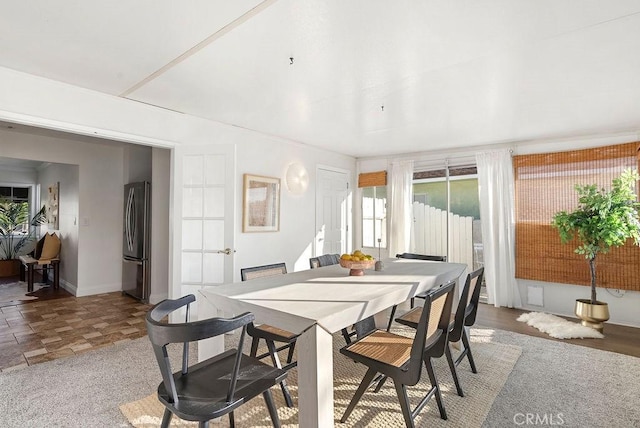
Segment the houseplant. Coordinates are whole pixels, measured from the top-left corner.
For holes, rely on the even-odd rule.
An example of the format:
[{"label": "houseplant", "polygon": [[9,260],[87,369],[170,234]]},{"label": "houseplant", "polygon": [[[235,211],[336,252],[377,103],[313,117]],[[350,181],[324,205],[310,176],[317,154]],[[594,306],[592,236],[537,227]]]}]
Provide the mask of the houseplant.
[{"label": "houseplant", "polygon": [[[17,274],[17,263],[15,259],[26,249],[25,247],[33,240],[35,233],[35,227],[45,223],[46,221],[45,207],[43,206],[29,222],[29,205],[25,202],[16,202],[5,199],[0,199],[0,265],[0,271],[5,274],[0,276],[9,276]],[[27,221],[29,225],[28,229],[23,231],[23,226]]]},{"label": "houseplant", "polygon": [[602,323],[610,318],[607,303],[598,301],[596,294],[596,259],[598,255],[607,253],[611,248],[624,245],[631,238],[636,245],[640,245],[640,223],[638,211],[640,208],[635,191],[635,185],[639,178],[636,170],[625,170],[621,175],[613,180],[611,190],[598,189],[597,185],[575,185],[578,196],[578,207],[572,212],[560,211],[554,215],[552,224],[558,231],[562,242],[567,243],[575,237],[580,245],[574,251],[585,256],[589,264],[591,280],[591,299],[576,299],[576,315],[581,319],[583,324],[602,331]]}]

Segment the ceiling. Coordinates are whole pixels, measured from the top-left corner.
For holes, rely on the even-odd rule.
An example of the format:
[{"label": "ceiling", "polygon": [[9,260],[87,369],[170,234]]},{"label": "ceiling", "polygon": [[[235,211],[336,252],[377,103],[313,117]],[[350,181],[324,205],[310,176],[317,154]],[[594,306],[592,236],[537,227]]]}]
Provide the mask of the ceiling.
[{"label": "ceiling", "polygon": [[399,154],[489,144],[635,131],[640,129],[640,3],[636,0],[398,0],[265,0],[194,0],[184,3],[171,0],[93,1],[70,0],[60,1],[4,2],[0,22],[0,66],[157,106],[358,157]]}]

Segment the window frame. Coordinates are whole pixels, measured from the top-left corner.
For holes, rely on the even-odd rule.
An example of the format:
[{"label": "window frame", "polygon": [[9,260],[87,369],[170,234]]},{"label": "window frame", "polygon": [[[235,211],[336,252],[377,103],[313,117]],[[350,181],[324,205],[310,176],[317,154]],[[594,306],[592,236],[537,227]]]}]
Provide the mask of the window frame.
[{"label": "window frame", "polygon": [[[31,218],[35,215],[36,197],[36,185],[34,184],[23,183],[5,182],[0,182],[0,188],[11,188],[12,197],[0,196],[0,199],[7,199],[11,201],[26,202],[28,205],[28,209],[29,215],[26,223],[25,224],[28,232],[29,226],[29,222]],[[17,198],[13,196],[13,189],[27,189],[27,198]],[[22,235],[26,233],[23,226],[23,232],[17,233],[11,233],[14,235]]]},{"label": "window frame", "polygon": [[[388,218],[387,214],[388,202],[388,190],[387,185],[382,185],[378,186],[369,186],[361,187],[361,232],[360,241],[362,248],[388,248]],[[364,189],[373,189],[373,216],[366,216],[365,211],[364,202],[365,198],[364,193]],[[382,188],[385,188],[384,207],[384,214],[381,218],[376,216],[376,199],[383,199],[377,197],[377,189]],[[373,227],[373,246],[365,245],[364,239],[365,237],[365,228],[365,220],[372,221]],[[381,226],[377,226],[378,221],[384,222],[384,230]],[[380,227],[380,238],[377,238],[377,232]],[[379,239],[384,240],[378,245],[377,239]]]}]

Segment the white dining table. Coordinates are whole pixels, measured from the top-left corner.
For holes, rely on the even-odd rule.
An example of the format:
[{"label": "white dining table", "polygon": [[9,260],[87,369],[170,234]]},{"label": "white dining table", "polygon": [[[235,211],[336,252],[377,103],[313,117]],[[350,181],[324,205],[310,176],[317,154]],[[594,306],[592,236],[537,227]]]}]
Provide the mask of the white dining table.
[{"label": "white dining table", "polygon": [[[332,334],[361,320],[378,313],[432,288],[459,278],[468,266],[464,264],[424,261],[408,259],[390,259],[384,261],[383,271],[366,270],[364,276],[349,276],[349,270],[337,265],[210,287],[200,290],[198,298],[198,319],[252,312],[256,318],[256,323],[267,323],[276,327],[301,334],[297,341],[299,426],[304,427],[334,427],[333,370],[333,339]],[[218,337],[199,342],[198,354],[200,361],[224,351],[224,337]]]}]

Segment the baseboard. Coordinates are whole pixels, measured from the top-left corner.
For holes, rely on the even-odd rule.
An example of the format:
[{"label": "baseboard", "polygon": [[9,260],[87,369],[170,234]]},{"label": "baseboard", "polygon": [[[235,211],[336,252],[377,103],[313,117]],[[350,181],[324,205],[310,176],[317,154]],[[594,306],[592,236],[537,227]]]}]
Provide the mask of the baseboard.
[{"label": "baseboard", "polygon": [[122,291],[122,286],[121,282],[116,284],[104,284],[96,286],[88,286],[76,287],[76,297],[81,297],[107,293],[120,292]]},{"label": "baseboard", "polygon": [[[65,290],[71,294],[75,296],[77,296],[76,291],[77,293],[77,286],[66,281],[60,278],[59,283],[60,287]],[[49,282],[52,283],[52,281]]]}]

